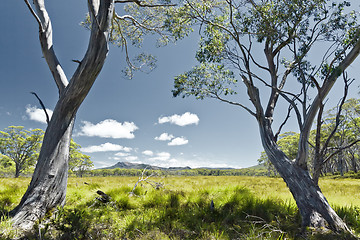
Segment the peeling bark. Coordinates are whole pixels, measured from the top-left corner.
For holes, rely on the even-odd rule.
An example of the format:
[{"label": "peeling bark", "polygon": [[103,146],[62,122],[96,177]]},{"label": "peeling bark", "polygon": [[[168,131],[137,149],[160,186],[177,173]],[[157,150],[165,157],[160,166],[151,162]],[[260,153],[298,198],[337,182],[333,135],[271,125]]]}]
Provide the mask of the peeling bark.
[{"label": "peeling bark", "polygon": [[272,136],[272,132],[264,119],[263,121],[259,121],[260,132],[263,146],[269,158],[289,188],[295,200],[302,217],[302,228],[310,227],[330,229],[336,232],[350,232],[347,226],[331,207],[318,186],[313,181],[308,171],[296,165],[296,163],[289,160],[283,152],[278,147],[271,137]]},{"label": "peeling bark", "polygon": [[55,108],[51,119],[45,133],[43,143],[35,170],[30,184],[19,205],[10,213],[13,218],[13,225],[24,230],[28,230],[32,228],[35,221],[45,216],[46,213],[56,207],[65,203],[68,173],[68,163],[70,142],[76,114],[78,109],[90,90],[104,64],[108,51],[108,35],[113,14],[114,4],[114,0],[89,0],[90,6],[92,11],[94,20],[92,25],[90,39],[87,51],[83,59],[74,74],[69,84],[59,62],[56,57],[52,43],[52,34],[51,23],[44,4],[44,0],[36,0],[34,3],[37,14],[33,13],[38,21],[40,30],[39,34],[42,51],[59,90],[60,96]]}]

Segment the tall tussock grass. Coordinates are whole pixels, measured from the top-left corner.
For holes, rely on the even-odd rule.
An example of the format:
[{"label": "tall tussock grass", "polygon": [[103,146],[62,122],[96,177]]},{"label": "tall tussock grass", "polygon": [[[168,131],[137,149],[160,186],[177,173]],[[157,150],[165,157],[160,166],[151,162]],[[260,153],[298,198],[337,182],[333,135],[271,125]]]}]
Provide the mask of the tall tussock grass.
[{"label": "tall tussock grass", "polygon": [[[295,204],[281,193],[277,180],[264,178],[253,178],[254,184],[263,181],[263,185],[268,187],[256,192],[249,183],[251,179],[240,177],[176,177],[156,179],[165,183],[165,188],[155,189],[146,184],[139,184],[132,193],[136,178],[119,177],[117,178],[102,178],[70,179],[66,206],[50,212],[47,218],[40,221],[36,224],[32,232],[28,233],[25,239],[152,239],[307,239],[322,239],[322,235],[311,235],[305,236],[300,234],[300,216]],[[0,186],[0,192],[5,194],[0,195],[0,210],[9,211],[19,199],[24,190],[22,186],[14,187],[14,192],[9,182],[9,186]],[[353,230],[360,233],[360,208],[356,206],[340,206],[334,208]],[[0,226],[0,239],[12,239],[16,237],[16,232],[11,231],[11,225],[4,214]],[[99,189],[106,193],[111,199],[106,203],[99,201],[96,193]],[[324,239],[335,239],[330,234]],[[278,192],[279,198],[275,196],[274,191]]]}]

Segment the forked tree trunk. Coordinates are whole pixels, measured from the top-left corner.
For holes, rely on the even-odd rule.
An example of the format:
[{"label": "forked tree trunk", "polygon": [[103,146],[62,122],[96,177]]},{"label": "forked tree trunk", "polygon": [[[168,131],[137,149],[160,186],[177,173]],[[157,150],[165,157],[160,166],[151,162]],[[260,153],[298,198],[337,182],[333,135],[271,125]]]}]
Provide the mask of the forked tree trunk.
[{"label": "forked tree trunk", "polygon": [[65,199],[67,186],[69,150],[72,132],[74,124],[76,112],[87,95],[101,70],[106,58],[108,51],[108,36],[113,14],[114,0],[89,0],[90,15],[92,19],[92,23],[90,39],[88,48],[84,58],[80,63],[69,84],[67,84],[67,80],[55,55],[52,44],[52,36],[51,23],[44,4],[44,0],[34,0],[34,4],[38,14],[37,18],[40,30],[40,40],[44,56],[54,77],[59,89],[60,97],[57,103],[50,121],[45,133],[43,143],[33,177],[29,186],[19,205],[10,213],[13,217],[13,226],[26,230],[31,229],[35,221],[40,218],[44,217],[46,213],[56,207],[65,203]]},{"label": "forked tree trunk", "polygon": [[295,200],[302,218],[302,225],[303,229],[306,227],[323,228],[330,229],[336,232],[343,232],[341,231],[349,232],[349,229],[343,221],[331,207],[318,186],[313,181],[308,171],[303,169],[296,165],[296,163],[289,160],[286,156],[278,147],[272,137],[272,132],[270,128],[266,126],[265,121],[259,121],[259,124],[262,142],[264,149],[267,154],[269,159],[273,164],[289,188]]}]

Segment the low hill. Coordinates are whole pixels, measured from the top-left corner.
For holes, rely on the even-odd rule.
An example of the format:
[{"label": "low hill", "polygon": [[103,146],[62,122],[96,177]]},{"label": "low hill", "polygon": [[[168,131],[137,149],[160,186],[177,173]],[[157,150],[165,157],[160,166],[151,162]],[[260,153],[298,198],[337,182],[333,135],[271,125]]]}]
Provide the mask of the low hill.
[{"label": "low hill", "polygon": [[230,169],[222,168],[211,168],[205,167],[201,168],[179,167],[174,167],[166,168],[157,166],[153,166],[148,164],[143,164],[127,162],[119,162],[111,166],[92,170],[87,173],[90,176],[140,176],[145,173],[143,171],[144,169],[156,171],[157,176],[167,176],[171,175],[182,176],[240,176],[244,175],[249,176],[264,176],[268,174],[268,171],[262,166],[255,166],[247,168],[236,169],[234,168]]},{"label": "low hill", "polygon": [[258,165],[252,166],[245,169],[261,170],[267,170],[267,169],[264,164],[260,164]]},{"label": "low hill", "polygon": [[101,168],[102,169],[114,169],[118,168],[125,169],[145,169],[145,168],[153,170],[185,170],[192,169],[189,167],[174,167],[166,168],[155,166],[150,165],[146,164],[133,163],[127,162],[119,162],[114,165],[109,167]]},{"label": "low hill", "polygon": [[[145,164],[126,162],[119,162],[114,165],[100,169],[114,169],[118,168],[123,169],[145,169],[145,168],[153,170],[175,170],[173,171],[180,170],[189,170],[193,169],[189,167],[171,167],[167,168]],[[258,165],[246,168],[242,168],[241,170],[265,170],[266,168],[263,164],[259,164],[261,165]],[[214,169],[219,170],[237,170],[234,168],[215,168],[205,167],[201,167],[199,168],[192,168],[195,169],[206,169],[210,170]]]}]

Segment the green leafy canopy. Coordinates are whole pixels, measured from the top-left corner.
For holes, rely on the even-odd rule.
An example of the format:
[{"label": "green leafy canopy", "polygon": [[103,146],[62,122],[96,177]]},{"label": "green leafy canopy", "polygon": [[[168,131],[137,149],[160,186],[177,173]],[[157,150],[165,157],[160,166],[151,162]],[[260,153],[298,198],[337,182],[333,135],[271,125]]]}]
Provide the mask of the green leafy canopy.
[{"label": "green leafy canopy", "polygon": [[[358,13],[349,9],[350,3],[346,1],[335,3],[325,0],[306,1],[302,0],[274,0],[252,1],[218,0],[209,1],[197,0],[190,1],[184,0],[182,6],[177,8],[172,21],[175,35],[181,32],[181,23],[185,22],[184,31],[192,25],[197,27],[201,36],[196,57],[200,64],[190,71],[175,78],[174,96],[188,96],[193,95],[197,98],[210,97],[214,90],[218,89],[217,95],[231,93],[223,89],[230,89],[230,85],[226,88],[225,83],[232,85],[235,81],[228,81],[230,76],[224,69],[228,69],[234,72],[231,78],[236,75],[241,78],[245,75],[250,81],[258,80],[269,87],[271,78],[265,75],[271,71],[277,71],[279,78],[283,76],[284,81],[290,74],[285,71],[290,71],[297,81],[314,87],[312,77],[318,77],[324,81],[334,74],[338,76],[342,72],[336,67],[344,58],[347,52],[359,38],[357,18]],[[209,72],[214,72],[212,63],[224,68],[221,72],[226,73],[224,81],[212,80],[204,80],[210,76],[204,73],[203,69],[207,68]],[[315,63],[311,58],[312,50],[320,43],[327,47],[322,60]],[[268,62],[274,58],[274,69],[263,62]],[[266,52],[261,59],[261,51]],[[214,88],[214,82],[220,85]]]}]

